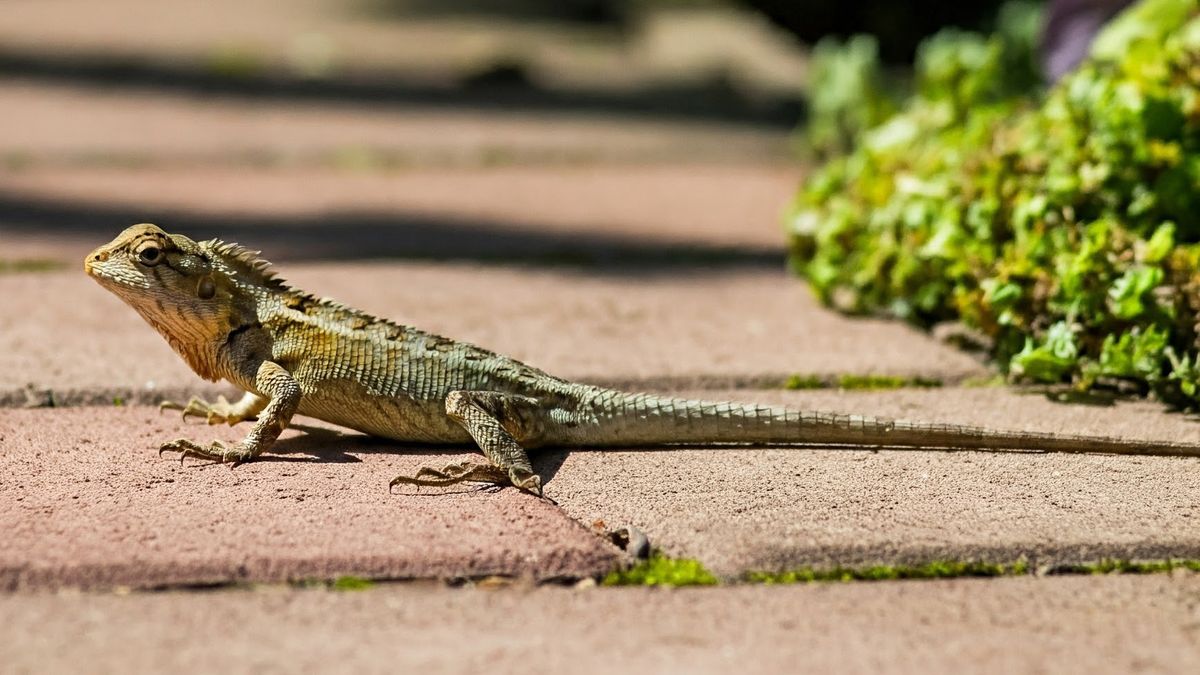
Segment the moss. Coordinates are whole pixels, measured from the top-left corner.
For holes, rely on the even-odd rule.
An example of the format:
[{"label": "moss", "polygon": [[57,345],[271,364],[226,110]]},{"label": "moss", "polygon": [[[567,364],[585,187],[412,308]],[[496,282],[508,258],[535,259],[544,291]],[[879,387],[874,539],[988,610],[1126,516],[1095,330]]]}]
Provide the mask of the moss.
[{"label": "moss", "polygon": [[1156,561],[1102,560],[1095,563],[1059,566],[1051,569],[1049,574],[1147,574],[1168,572],[1178,569],[1200,572],[1200,560],[1176,560],[1169,559]]},{"label": "moss", "polygon": [[0,166],[13,171],[18,171],[30,168],[35,162],[33,156],[26,152],[20,151],[12,151],[0,155]]},{"label": "moss", "polygon": [[228,44],[214,49],[206,56],[204,66],[206,71],[213,76],[231,79],[247,79],[263,75],[267,69],[264,57],[253,46]]},{"label": "moss", "polygon": [[778,584],[841,581],[874,581],[908,579],[933,579],[944,578],[1018,576],[1029,573],[1029,566],[1023,561],[1007,563],[967,562],[961,561],[934,561],[919,565],[884,565],[863,567],[803,568],[779,573],[753,572],[746,575],[746,580],[753,583]]},{"label": "moss", "polygon": [[56,271],[63,269],[67,266],[61,261],[41,259],[22,259],[8,260],[0,259],[0,274],[13,273],[45,272]]},{"label": "moss", "polygon": [[656,551],[650,558],[626,570],[614,570],[603,578],[602,586],[681,586],[717,585],[718,579],[697,560],[670,558]]},{"label": "moss", "polygon": [[1200,572],[1200,560],[1176,559],[1141,561],[1103,559],[1097,562],[1065,565],[1036,569],[1024,560],[1007,563],[996,563],[973,561],[935,561],[918,565],[884,565],[861,567],[802,568],[781,572],[750,572],[744,578],[746,582],[762,584],[785,584],[823,582],[875,581],[910,579],[941,579],[971,577],[1008,577],[1040,574],[1050,576],[1117,574],[1145,574],[1164,573],[1179,569]]},{"label": "moss", "polygon": [[784,384],[784,388],[788,390],[807,390],[829,388],[828,382],[819,376],[795,374],[790,376]]},{"label": "moss", "polygon": [[926,388],[942,387],[942,381],[933,378],[880,375],[870,375],[844,375],[838,378],[838,387],[847,390],[885,390],[909,387]]},{"label": "moss", "polygon": [[863,374],[846,374],[830,377],[807,374],[793,374],[785,382],[783,387],[788,390],[810,390],[832,388],[851,390],[886,390],[913,387],[920,388],[932,388],[944,386],[940,379],[917,376],[913,377],[892,375]]},{"label": "moss", "polygon": [[371,589],[375,584],[372,580],[360,577],[352,576],[342,576],[335,579],[330,585],[331,590],[344,591],[356,591]]}]

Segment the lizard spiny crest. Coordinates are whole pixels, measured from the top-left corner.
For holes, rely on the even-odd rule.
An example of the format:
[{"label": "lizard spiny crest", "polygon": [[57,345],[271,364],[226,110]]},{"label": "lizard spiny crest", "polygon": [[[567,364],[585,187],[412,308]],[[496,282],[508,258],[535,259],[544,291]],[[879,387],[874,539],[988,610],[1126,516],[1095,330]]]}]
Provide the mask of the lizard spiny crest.
[{"label": "lizard spiny crest", "polygon": [[327,319],[331,324],[344,325],[357,330],[372,328],[379,330],[387,337],[394,339],[402,335],[407,328],[389,320],[380,318],[330,299],[311,294],[291,287],[274,270],[270,262],[261,256],[261,252],[252,250],[239,244],[214,239],[201,242],[200,246],[211,254],[215,261],[229,268],[228,272],[238,281],[245,282],[268,290],[270,298],[279,300],[284,307],[315,317]]},{"label": "lizard spiny crest", "polygon": [[213,239],[199,243],[201,248],[218,256],[237,273],[254,282],[269,288],[283,290],[288,288],[285,282],[275,273],[270,262],[261,256],[261,252],[252,250],[239,244],[225,242],[217,239]]},{"label": "lizard spiny crest", "polygon": [[224,270],[234,281],[247,283],[270,291],[272,296],[282,297],[285,305],[293,309],[314,308],[337,315],[341,318],[360,317],[371,322],[383,321],[333,300],[317,296],[291,287],[274,269],[271,263],[261,256],[261,251],[255,251],[239,244],[213,239],[202,242],[198,245],[228,269]]}]

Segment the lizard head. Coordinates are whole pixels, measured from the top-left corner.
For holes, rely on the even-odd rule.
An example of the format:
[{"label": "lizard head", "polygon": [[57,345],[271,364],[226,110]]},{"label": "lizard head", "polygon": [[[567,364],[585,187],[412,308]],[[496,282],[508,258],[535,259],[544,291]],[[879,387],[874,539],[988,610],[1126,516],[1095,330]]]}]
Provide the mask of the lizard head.
[{"label": "lizard head", "polygon": [[200,245],[183,235],[171,235],[151,223],[130,226],[110,242],[94,250],[84,260],[84,271],[103,286],[140,311],[153,309],[157,313],[202,313],[203,305],[210,304],[216,294],[216,281],[212,264]]},{"label": "lizard head", "polygon": [[84,261],[85,272],[132,307],[195,366],[195,360],[229,324],[230,292],[232,284],[202,245],[182,235],[169,234],[153,224],[139,224],[128,228],[111,241],[88,254]]}]

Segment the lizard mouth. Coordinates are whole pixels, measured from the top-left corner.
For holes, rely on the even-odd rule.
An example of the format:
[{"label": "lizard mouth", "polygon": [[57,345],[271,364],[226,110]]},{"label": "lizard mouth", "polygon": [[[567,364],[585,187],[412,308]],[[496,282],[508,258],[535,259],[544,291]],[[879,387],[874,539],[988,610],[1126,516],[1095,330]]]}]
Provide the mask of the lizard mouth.
[{"label": "lizard mouth", "polygon": [[108,252],[102,249],[96,249],[85,257],[83,263],[84,272],[90,276],[97,276],[93,265],[105,262],[109,256]]}]

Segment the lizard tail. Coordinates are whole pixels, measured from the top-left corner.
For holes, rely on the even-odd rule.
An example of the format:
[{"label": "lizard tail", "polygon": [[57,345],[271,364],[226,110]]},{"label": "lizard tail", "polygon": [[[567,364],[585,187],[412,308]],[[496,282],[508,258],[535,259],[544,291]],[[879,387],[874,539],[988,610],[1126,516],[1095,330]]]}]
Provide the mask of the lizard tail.
[{"label": "lizard tail", "polygon": [[811,411],[720,401],[702,401],[603,390],[590,402],[588,419],[573,427],[564,443],[594,446],[681,445],[694,444],[812,445],[938,449],[983,449],[1155,455],[1200,456],[1200,443],[1134,440],[1111,437],[997,430],[983,427],[897,420],[879,417]]}]

